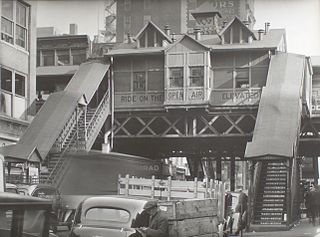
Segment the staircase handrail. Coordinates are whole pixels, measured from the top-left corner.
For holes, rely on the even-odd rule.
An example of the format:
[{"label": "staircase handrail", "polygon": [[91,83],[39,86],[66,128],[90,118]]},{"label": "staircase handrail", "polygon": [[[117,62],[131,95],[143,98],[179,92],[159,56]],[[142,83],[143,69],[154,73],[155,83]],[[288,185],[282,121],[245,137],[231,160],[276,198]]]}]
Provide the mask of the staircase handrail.
[{"label": "staircase handrail", "polygon": [[251,198],[251,202],[249,205],[251,208],[251,210],[249,214],[249,222],[250,224],[255,211],[254,207],[255,207],[257,191],[260,181],[261,172],[262,168],[262,162],[259,162],[259,161],[254,165],[253,169],[254,168],[253,182],[252,184],[250,196]]},{"label": "staircase handrail", "polygon": [[52,183],[55,178],[55,175],[59,169],[63,164],[65,160],[64,157],[65,152],[67,151],[76,135],[78,134],[76,133],[74,133],[72,137],[68,142],[66,147],[65,148],[60,154],[58,161],[50,173],[47,179],[47,183]]},{"label": "staircase handrail", "polygon": [[76,107],[76,108],[72,114],[63,128],[59,136],[60,149],[62,150],[63,147],[68,137],[72,131],[74,127],[77,123],[77,121],[82,114],[83,112],[81,109],[79,112],[78,107]]},{"label": "staircase handrail", "polygon": [[298,208],[299,207],[295,207],[296,200],[299,194],[298,189],[297,191],[297,186],[299,182],[297,179],[298,172],[297,159],[294,157],[292,161],[292,168],[291,173],[290,188],[291,192],[290,193],[290,205],[291,213],[290,211],[291,217],[291,222],[292,222],[296,221],[296,217],[295,215]]},{"label": "staircase handrail", "polygon": [[88,141],[90,137],[91,133],[94,129],[94,126],[97,121],[97,118],[101,113],[105,107],[104,105],[108,104],[108,102],[110,98],[109,94],[109,90],[107,90],[99,104],[88,124],[87,128],[87,132],[86,141]]}]

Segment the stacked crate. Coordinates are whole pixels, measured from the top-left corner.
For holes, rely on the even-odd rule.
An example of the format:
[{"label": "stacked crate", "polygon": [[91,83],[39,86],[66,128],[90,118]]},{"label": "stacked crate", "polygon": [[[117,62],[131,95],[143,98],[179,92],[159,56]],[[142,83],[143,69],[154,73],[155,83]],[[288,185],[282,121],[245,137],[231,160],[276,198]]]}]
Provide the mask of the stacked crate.
[{"label": "stacked crate", "polygon": [[201,237],[218,236],[218,226],[219,222],[218,213],[218,199],[208,198],[204,199],[188,199],[160,202],[160,209],[167,215],[169,222],[169,237]]}]

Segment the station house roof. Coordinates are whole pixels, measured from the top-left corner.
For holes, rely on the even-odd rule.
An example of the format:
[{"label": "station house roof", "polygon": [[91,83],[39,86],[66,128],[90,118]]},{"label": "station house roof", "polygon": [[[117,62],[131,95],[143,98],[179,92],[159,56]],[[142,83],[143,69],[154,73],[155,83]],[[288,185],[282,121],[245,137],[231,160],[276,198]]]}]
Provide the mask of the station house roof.
[{"label": "station house roof", "polygon": [[[285,29],[269,29],[268,32],[263,33],[263,36],[259,40],[258,34],[258,30],[251,30],[244,24],[241,21],[238,17],[236,17],[228,23],[218,34],[206,35],[201,35],[200,39],[198,40],[195,39],[195,34],[188,34],[189,37],[193,39],[196,43],[201,44],[214,52],[226,51],[249,50],[257,50],[262,49],[269,50],[273,50],[277,49],[282,42],[286,40]],[[172,34],[175,38],[173,41],[171,37],[171,42],[168,40],[168,44],[161,47],[139,47],[137,42],[137,38],[145,31],[148,25],[155,26],[155,29],[158,30],[161,35],[166,35],[163,31],[153,23],[149,22],[141,29],[137,36],[127,42],[119,44],[106,54],[106,56],[134,55],[145,54],[161,54],[168,48],[177,41],[181,40],[181,38],[185,37],[185,34],[179,35]],[[240,22],[241,27],[246,27],[248,32],[251,34],[253,39],[252,42],[246,43],[222,43],[221,36],[226,30],[227,28],[233,26],[231,25]],[[168,35],[166,39],[170,39]]]}]

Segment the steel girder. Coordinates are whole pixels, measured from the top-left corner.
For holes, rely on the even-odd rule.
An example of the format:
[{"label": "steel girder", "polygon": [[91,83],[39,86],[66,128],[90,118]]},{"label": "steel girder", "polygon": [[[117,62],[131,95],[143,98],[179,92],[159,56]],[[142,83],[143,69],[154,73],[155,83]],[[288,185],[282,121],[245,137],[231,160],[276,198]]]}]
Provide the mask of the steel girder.
[{"label": "steel girder", "polygon": [[204,110],[190,110],[188,111],[153,112],[121,113],[115,113],[114,130],[113,128],[114,140],[114,151],[122,152],[156,158],[174,156],[194,156],[201,157],[225,154],[237,154],[243,156],[247,141],[251,140],[254,128],[257,110],[241,111],[235,111],[211,112]]}]

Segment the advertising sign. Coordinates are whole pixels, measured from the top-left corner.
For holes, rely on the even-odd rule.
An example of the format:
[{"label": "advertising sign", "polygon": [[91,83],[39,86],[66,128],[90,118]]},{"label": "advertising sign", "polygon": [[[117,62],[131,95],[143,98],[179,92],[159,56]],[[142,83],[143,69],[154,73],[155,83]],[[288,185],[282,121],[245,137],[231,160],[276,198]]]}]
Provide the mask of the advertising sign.
[{"label": "advertising sign", "polygon": [[261,89],[217,89],[211,91],[210,101],[210,105],[217,106],[229,106],[248,105],[254,105],[259,103],[261,96]]},{"label": "advertising sign", "polygon": [[115,109],[119,108],[138,107],[146,107],[148,106],[153,107],[158,106],[162,106],[164,102],[164,93],[162,92],[137,92],[133,93],[129,92],[123,92],[119,93],[115,93]]}]

